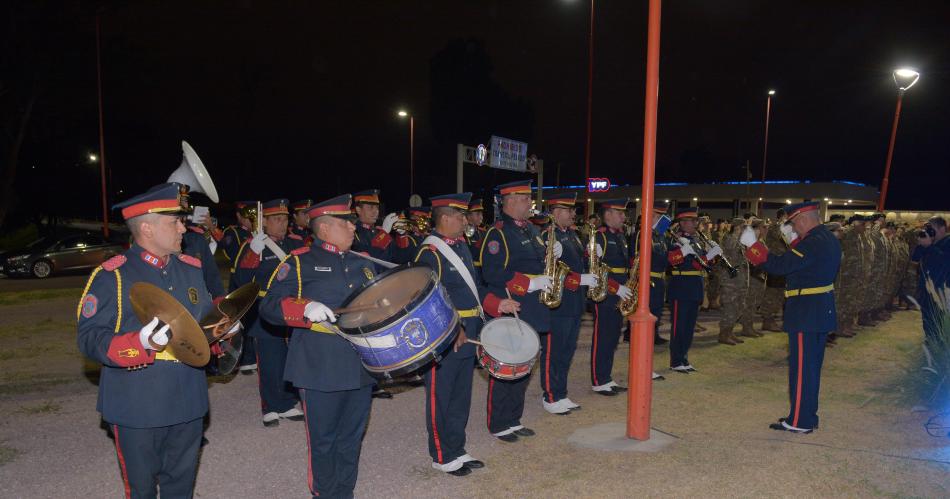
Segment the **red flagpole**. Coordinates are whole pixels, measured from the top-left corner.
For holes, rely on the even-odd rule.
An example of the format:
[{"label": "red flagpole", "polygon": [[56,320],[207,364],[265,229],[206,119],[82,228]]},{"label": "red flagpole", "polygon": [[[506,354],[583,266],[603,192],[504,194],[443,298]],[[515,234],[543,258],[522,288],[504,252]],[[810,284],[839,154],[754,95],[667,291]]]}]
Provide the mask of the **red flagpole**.
[{"label": "red flagpole", "polygon": [[[588,57],[589,61],[588,68],[588,83],[587,106],[586,140],[585,153],[585,184],[590,176],[590,158],[591,140],[592,118],[592,96],[593,74],[593,57],[594,13],[594,6],[595,0],[591,0],[589,35]],[[590,206],[590,202],[585,200],[585,217],[591,211]]]},{"label": "red flagpole", "polygon": [[655,165],[659,75],[661,0],[649,0],[648,46],[646,82],[641,205],[641,231],[639,251],[638,304],[636,312],[630,317],[632,334],[631,347],[629,351],[628,381],[629,385],[627,408],[627,437],[639,440],[648,440],[650,436],[650,425],[652,394],[653,351],[654,327],[657,318],[651,315],[649,308],[650,272],[652,248],[652,214],[654,199]]},{"label": "red flagpole", "polygon": [[99,152],[101,184],[102,207],[103,221],[103,236],[109,238],[108,215],[108,206],[106,184],[106,168],[105,170],[106,158],[104,144],[103,100],[102,95],[101,59],[100,26],[100,15],[96,15],[96,48],[97,76],[98,109],[99,121]]},{"label": "red flagpole", "polygon": [[889,181],[889,175],[895,143],[904,90],[899,90],[897,102],[886,160],[884,176],[882,181],[879,199],[877,206],[878,211],[884,210]]}]

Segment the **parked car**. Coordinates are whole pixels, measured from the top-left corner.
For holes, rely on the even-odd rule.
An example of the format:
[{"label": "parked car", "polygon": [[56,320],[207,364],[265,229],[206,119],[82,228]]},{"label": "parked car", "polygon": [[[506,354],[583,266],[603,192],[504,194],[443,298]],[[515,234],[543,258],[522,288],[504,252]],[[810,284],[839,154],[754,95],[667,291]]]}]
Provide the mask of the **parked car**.
[{"label": "parked car", "polygon": [[21,250],[7,252],[0,261],[0,272],[9,276],[33,276],[37,278],[45,278],[56,272],[89,269],[96,267],[104,261],[124,251],[124,245],[108,241],[99,234],[91,233],[76,234],[44,237],[31,243]]}]

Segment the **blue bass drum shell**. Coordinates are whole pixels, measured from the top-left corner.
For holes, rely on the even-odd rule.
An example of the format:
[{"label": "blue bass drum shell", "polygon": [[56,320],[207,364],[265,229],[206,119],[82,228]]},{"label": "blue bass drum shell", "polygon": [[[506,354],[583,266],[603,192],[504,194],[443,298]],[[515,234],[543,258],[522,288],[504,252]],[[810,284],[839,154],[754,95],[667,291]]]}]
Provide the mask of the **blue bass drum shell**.
[{"label": "blue bass drum shell", "polygon": [[[399,273],[409,270],[422,269],[428,272],[428,279],[423,288],[406,304],[387,317],[370,324],[348,327],[339,326],[341,331],[358,353],[365,368],[373,375],[382,378],[390,378],[412,372],[433,361],[438,362],[442,354],[451,344],[459,328],[459,316],[447,292],[438,281],[435,272],[426,265],[406,264],[386,271],[363,285],[349,296],[342,304],[344,308],[350,306],[363,293],[375,287],[396,285]],[[373,347],[361,341],[380,341],[392,344],[384,347]]]}]

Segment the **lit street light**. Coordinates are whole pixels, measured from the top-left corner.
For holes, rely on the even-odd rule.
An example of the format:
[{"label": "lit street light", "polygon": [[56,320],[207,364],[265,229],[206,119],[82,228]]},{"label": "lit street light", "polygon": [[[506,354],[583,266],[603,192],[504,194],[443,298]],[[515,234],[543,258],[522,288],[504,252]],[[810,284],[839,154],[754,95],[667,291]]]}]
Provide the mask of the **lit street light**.
[{"label": "lit street light", "polygon": [[410,133],[410,194],[414,194],[414,117],[407,110],[398,110],[397,115],[402,118],[409,117]]},{"label": "lit street light", "polygon": [[884,176],[881,185],[880,195],[877,207],[878,212],[884,210],[889,180],[889,176],[896,136],[899,119],[904,92],[913,86],[919,79],[920,75],[917,71],[907,68],[899,68],[893,72],[893,78],[898,88],[898,94],[896,107],[886,159]]},{"label": "lit street light", "polygon": [[88,157],[89,162],[93,162],[93,163],[98,161],[98,156],[95,154],[89,154]]}]

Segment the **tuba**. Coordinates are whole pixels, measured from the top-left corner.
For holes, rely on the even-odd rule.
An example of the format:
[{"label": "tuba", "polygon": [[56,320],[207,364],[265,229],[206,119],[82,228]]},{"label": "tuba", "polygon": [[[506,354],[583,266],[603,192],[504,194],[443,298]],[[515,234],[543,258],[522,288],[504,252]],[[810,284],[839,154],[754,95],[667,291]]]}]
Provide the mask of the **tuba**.
[{"label": "tuba", "polygon": [[634,259],[633,264],[629,270],[628,279],[625,285],[631,289],[632,293],[631,297],[627,299],[618,301],[617,307],[623,317],[626,317],[632,314],[636,311],[638,299],[638,294],[639,266],[640,258],[638,254]]},{"label": "tuba", "polygon": [[215,186],[211,179],[209,174],[203,163],[194,150],[186,141],[182,141],[183,159],[180,165],[168,178],[167,182],[174,182],[188,186],[191,193],[197,192],[205,194],[212,202],[217,203],[219,199]]},{"label": "tuba", "polygon": [[607,266],[602,264],[596,250],[597,246],[596,240],[597,228],[592,224],[588,223],[584,225],[587,238],[587,248],[589,268],[589,272],[597,276],[598,280],[598,284],[588,288],[587,295],[592,301],[597,302],[603,301],[607,294],[609,270]]},{"label": "tuba", "polygon": [[570,271],[569,265],[557,259],[554,254],[554,229],[555,225],[552,217],[547,230],[547,245],[544,262],[544,275],[551,278],[552,282],[550,290],[542,291],[539,295],[540,302],[550,308],[556,308],[560,305],[562,297],[564,280]]}]

